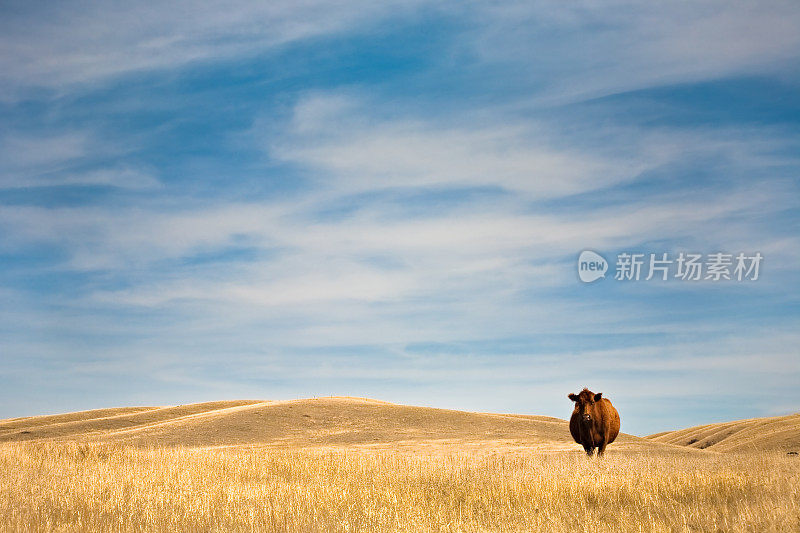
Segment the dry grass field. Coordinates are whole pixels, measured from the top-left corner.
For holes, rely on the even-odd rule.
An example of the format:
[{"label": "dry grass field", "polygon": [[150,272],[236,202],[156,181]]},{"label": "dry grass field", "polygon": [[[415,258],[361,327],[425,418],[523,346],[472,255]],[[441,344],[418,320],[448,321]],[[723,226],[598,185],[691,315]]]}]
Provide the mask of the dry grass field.
[{"label": "dry grass field", "polygon": [[780,451],[723,453],[626,436],[610,446],[604,460],[589,460],[569,437],[565,421],[543,417],[483,414],[403,406],[363,399],[329,398],[288,402],[221,402],[178,407],[107,410],[0,421],[0,526],[5,531],[294,531],[298,532],[459,531],[800,531],[800,459]]}]

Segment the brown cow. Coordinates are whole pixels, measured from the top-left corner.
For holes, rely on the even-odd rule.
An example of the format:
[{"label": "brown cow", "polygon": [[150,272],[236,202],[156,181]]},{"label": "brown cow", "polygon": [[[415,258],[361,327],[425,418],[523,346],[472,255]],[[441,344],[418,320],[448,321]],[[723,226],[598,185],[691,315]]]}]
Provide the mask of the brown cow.
[{"label": "brown cow", "polygon": [[602,393],[596,394],[585,388],[578,395],[570,393],[567,397],[576,404],[570,420],[570,431],[575,441],[583,446],[589,456],[593,455],[596,447],[598,451],[598,456],[602,456],[607,445],[615,440],[619,432],[621,424],[619,414],[608,399],[602,397]]}]

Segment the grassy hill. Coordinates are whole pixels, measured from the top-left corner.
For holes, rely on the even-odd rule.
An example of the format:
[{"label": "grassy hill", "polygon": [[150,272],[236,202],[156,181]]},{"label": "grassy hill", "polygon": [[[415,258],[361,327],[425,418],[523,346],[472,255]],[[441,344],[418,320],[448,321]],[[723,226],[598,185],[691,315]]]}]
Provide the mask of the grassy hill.
[{"label": "grassy hill", "polygon": [[722,452],[771,451],[800,451],[800,412],[787,416],[758,418],[711,424],[654,434],[646,437],[655,442],[684,446],[692,448]]},{"label": "grassy hill", "polygon": [[[495,451],[534,448],[539,451],[581,450],[570,437],[566,420],[544,416],[480,413],[401,405],[364,398],[329,397],[283,401],[244,400],[211,402],[165,407],[130,407],[0,420],[0,442],[43,441],[71,441],[120,443],[141,446],[188,446],[192,447],[263,446],[294,448],[324,447],[411,448],[421,451],[458,448]],[[705,425],[655,434],[644,438],[621,434],[611,449],[631,451],[669,450],[676,453],[702,450],[720,452],[756,451],[800,451],[800,417],[799,413],[788,416],[752,419]]]},{"label": "grassy hill", "polygon": [[[391,448],[412,448],[420,451],[458,448],[472,450],[485,449],[494,451],[533,448],[539,451],[581,450],[571,439],[566,420],[542,416],[480,413],[400,405],[370,399],[332,397],[284,401],[225,401],[166,407],[145,407],[95,410],[68,414],[20,418],[0,421],[0,442],[37,441],[71,441],[120,443],[138,445],[207,447],[226,446],[274,446],[291,448],[328,447]],[[656,448],[681,452],[683,448],[622,434],[611,447],[618,450],[643,451]]]}]

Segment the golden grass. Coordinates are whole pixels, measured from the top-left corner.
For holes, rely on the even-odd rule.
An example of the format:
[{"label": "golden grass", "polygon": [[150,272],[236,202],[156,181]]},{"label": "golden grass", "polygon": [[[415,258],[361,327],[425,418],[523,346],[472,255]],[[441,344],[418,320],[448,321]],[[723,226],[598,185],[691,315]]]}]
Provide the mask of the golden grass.
[{"label": "golden grass", "polygon": [[648,439],[657,442],[722,452],[781,451],[785,452],[800,451],[800,412],[792,415],[749,419],[704,425],[650,435]]},{"label": "golden grass", "polygon": [[117,444],[35,442],[0,444],[0,527],[10,531],[291,531],[303,532],[456,531],[581,531],[598,533],[609,531],[800,531],[800,459],[782,454],[713,454],[609,453],[604,460],[590,460],[578,453],[538,454],[525,449],[515,454],[478,454],[454,453],[422,455],[407,452],[334,449],[290,451],[266,448],[193,449],[189,448],[139,448]]}]

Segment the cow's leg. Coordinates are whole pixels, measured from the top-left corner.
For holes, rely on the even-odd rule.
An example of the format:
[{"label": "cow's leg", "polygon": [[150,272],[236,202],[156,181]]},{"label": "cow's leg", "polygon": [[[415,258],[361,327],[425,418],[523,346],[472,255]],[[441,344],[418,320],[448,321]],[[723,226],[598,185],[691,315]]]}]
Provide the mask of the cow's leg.
[{"label": "cow's leg", "polygon": [[601,442],[598,447],[598,457],[604,456],[602,455],[604,454],[606,447],[607,443],[605,441],[601,441]]},{"label": "cow's leg", "polygon": [[584,449],[588,456],[591,457],[592,457],[594,452],[594,446],[584,445]]}]

